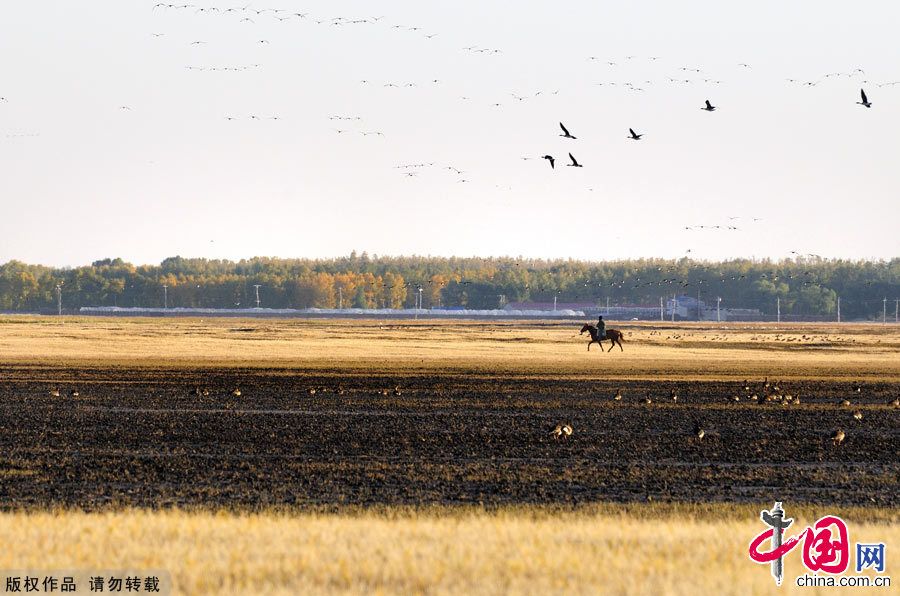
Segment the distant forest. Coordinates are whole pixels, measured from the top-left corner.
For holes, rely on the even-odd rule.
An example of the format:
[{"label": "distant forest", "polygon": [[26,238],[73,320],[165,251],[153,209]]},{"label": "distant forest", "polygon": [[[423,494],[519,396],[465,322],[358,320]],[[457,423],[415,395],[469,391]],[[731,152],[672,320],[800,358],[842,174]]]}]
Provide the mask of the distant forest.
[{"label": "distant forest", "polygon": [[713,305],[720,296],[723,308],[755,308],[772,315],[779,297],[783,314],[833,316],[840,296],[842,319],[881,319],[885,297],[892,317],[895,299],[900,298],[900,257],[886,262],[812,259],[781,260],[734,260],[715,263],[689,260],[633,260],[606,262],[501,258],[382,257],[353,253],[347,257],[323,260],[255,258],[238,262],[172,257],[157,265],[133,265],[118,259],[105,259],[78,268],[55,268],[10,261],[0,266],[0,311],[53,312],[57,304],[56,287],[59,283],[63,307],[69,313],[83,306],[154,307],[167,307],[247,308],[256,306],[254,285],[259,285],[260,306],[270,308],[412,308],[420,293],[423,307],[499,308],[511,302],[533,301],[569,303],[573,302],[618,305],[658,305],[660,298],[671,298],[674,294],[696,296]]}]

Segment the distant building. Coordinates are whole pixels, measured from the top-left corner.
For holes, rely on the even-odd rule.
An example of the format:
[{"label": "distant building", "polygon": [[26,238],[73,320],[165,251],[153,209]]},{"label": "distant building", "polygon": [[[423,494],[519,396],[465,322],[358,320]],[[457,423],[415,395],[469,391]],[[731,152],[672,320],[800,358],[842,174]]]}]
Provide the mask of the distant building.
[{"label": "distant building", "polygon": [[625,319],[654,320],[658,320],[660,316],[660,309],[659,305],[652,305],[618,304],[600,308],[600,313],[609,318],[621,320]]},{"label": "distant building", "polygon": [[[562,302],[556,302],[555,310],[566,310],[581,311],[587,316],[592,317],[603,316],[612,319],[659,319],[660,309],[659,305],[632,305],[628,304],[622,305],[599,305],[593,302],[578,302],[574,303]],[[504,307],[505,310],[533,310],[554,311],[554,302],[511,302]]]},{"label": "distant building", "polygon": [[504,310],[510,311],[514,310],[519,311],[526,311],[530,310],[543,311],[566,310],[581,311],[588,315],[598,311],[599,307],[594,302],[576,302],[572,303],[564,302],[535,302],[528,301],[524,302],[509,302],[504,306]]},{"label": "distant building", "polygon": [[731,321],[758,321],[765,320],[763,313],[758,309],[736,308],[718,308],[716,303],[709,305],[704,301],[688,295],[681,295],[667,301],[665,312],[665,318],[670,319],[674,310],[675,318],[680,320]]},{"label": "distant building", "polygon": [[[673,314],[676,319],[689,320],[697,320],[702,319],[707,308],[705,302],[689,295],[681,295],[668,300],[666,304],[665,314],[667,318],[671,318]],[[713,316],[715,316],[715,309],[713,309]]]}]

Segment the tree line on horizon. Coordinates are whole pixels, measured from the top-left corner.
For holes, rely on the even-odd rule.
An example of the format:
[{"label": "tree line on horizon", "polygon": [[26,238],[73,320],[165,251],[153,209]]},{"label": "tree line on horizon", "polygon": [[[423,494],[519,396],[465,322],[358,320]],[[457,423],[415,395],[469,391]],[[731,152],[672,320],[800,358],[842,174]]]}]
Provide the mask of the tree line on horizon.
[{"label": "tree line on horizon", "polygon": [[842,319],[881,318],[884,297],[892,303],[900,296],[900,257],[885,261],[812,259],[762,260],[737,259],[719,262],[649,259],[598,262],[504,258],[386,257],[355,253],[337,259],[281,259],[261,257],[237,261],[171,257],[156,265],[134,265],[119,259],[103,259],[82,267],[57,268],[12,261],[0,265],[0,311],[47,312],[57,308],[57,285],[66,312],[86,306],[146,307],[247,308],[256,306],[254,285],[260,285],[261,306],[268,308],[413,308],[420,297],[422,307],[485,309],[501,308],[510,302],[554,302],[653,306],[674,295],[689,295],[713,304],[721,297],[723,308],[757,308],[765,314],[774,314],[778,300],[783,314],[826,316],[835,314],[840,296]]}]

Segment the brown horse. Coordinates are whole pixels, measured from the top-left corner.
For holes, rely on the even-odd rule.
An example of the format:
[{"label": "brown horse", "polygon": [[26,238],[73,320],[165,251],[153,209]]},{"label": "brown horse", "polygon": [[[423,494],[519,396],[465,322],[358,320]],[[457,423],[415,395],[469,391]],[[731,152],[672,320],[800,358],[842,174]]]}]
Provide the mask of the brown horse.
[{"label": "brown horse", "polygon": [[598,331],[595,325],[589,324],[585,324],[582,328],[580,334],[584,334],[585,330],[589,332],[592,339],[588,344],[587,348],[589,352],[591,344],[597,342],[603,351],[602,341],[607,339],[611,341],[611,346],[607,352],[611,351],[617,343],[619,346],[621,351],[625,351],[621,344],[624,337],[623,333],[614,329],[606,329],[606,337],[602,339],[598,337]]}]

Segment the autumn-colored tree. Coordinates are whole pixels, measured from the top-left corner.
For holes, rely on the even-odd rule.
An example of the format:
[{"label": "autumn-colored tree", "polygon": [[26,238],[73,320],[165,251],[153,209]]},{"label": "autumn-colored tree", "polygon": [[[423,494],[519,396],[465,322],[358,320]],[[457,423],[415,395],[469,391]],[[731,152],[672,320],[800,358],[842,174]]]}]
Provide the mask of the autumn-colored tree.
[{"label": "autumn-colored tree", "polygon": [[336,304],[336,295],[333,276],[323,272],[318,272],[311,278],[310,283],[313,295],[312,306],[315,308],[321,308],[326,309],[335,308]]}]

